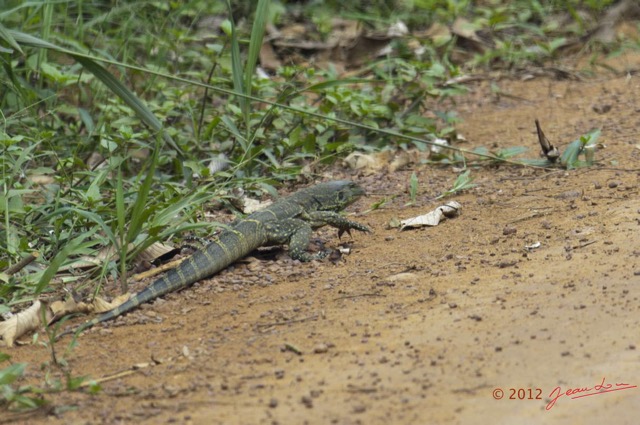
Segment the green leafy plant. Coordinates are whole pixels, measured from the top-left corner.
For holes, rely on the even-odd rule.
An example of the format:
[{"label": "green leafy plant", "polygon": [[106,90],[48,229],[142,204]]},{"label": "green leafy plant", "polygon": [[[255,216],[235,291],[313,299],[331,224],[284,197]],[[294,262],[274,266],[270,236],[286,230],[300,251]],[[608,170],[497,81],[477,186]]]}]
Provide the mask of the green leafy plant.
[{"label": "green leafy plant", "polygon": [[[560,163],[567,169],[586,167],[593,165],[595,158],[595,154],[597,146],[597,141],[600,135],[600,130],[598,129],[580,137],[579,139],[572,142],[567,146],[560,158]],[[583,156],[584,160],[579,159]]]},{"label": "green leafy plant", "polygon": [[[63,379],[55,378],[48,378],[45,386],[41,387],[30,385],[18,385],[19,381],[23,378],[28,365],[25,363],[13,363],[0,369],[0,408],[4,408],[8,410],[23,411],[36,409],[47,404],[45,394],[57,393],[65,391],[86,391],[92,394],[98,393],[101,389],[100,385],[96,382],[86,377],[71,376],[68,372],[65,371]],[[4,353],[0,352],[0,363],[8,362],[11,357]]]},{"label": "green leafy plant", "polygon": [[[25,363],[15,363],[0,369],[0,407],[4,407],[8,409],[16,409],[20,410],[37,408],[45,404],[45,400],[37,389],[29,386],[25,386],[17,387],[15,384],[24,374],[27,364]],[[5,362],[11,358],[4,353],[0,353],[0,362]]]},{"label": "green leafy plant", "polygon": [[472,183],[474,179],[470,174],[470,170],[468,169],[458,176],[455,181],[452,187],[435,198],[435,199],[439,199],[456,194],[462,191],[475,187],[477,185]]}]

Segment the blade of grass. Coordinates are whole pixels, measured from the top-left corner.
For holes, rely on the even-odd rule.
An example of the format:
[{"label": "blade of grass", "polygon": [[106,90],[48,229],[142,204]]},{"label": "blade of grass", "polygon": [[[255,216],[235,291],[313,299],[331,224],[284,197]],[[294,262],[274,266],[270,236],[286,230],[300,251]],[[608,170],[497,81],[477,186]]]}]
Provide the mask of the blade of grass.
[{"label": "blade of grass", "polygon": [[0,39],[3,40],[10,46],[17,51],[22,54],[24,54],[24,53],[20,47],[20,46],[5,27],[0,23]]},{"label": "blade of grass", "polygon": [[138,195],[135,201],[131,214],[129,227],[126,239],[127,244],[133,242],[139,234],[143,224],[145,215],[144,212],[147,206],[147,201],[153,181],[156,166],[157,166],[160,148],[158,139],[156,143],[148,169],[144,180],[138,191]]},{"label": "blade of grass", "polygon": [[[41,32],[41,36],[43,40],[49,40],[50,36],[53,16],[53,6],[52,2],[45,1],[41,10],[42,16]],[[39,49],[37,59],[37,65],[38,69],[41,69],[41,66],[47,62],[47,49]],[[38,83],[43,84],[43,80],[41,78]]]},{"label": "blade of grass", "polygon": [[229,12],[229,17],[231,36],[231,56],[232,74],[234,89],[237,96],[238,102],[243,113],[247,128],[249,123],[246,117],[248,100],[245,97],[240,95],[245,93],[243,84],[242,71],[239,43],[235,24],[233,20],[230,0],[227,0],[227,5]]},{"label": "blade of grass", "polygon": [[119,243],[115,248],[119,251],[120,265],[121,287],[123,293],[127,293],[126,268],[126,257],[128,246],[125,236],[125,223],[126,219],[125,214],[123,181],[122,164],[119,164],[117,181],[116,186],[116,193],[115,193],[117,225]]},{"label": "blade of grass", "polygon": [[[256,10],[251,35],[248,54],[244,72],[244,94],[250,96],[252,93],[252,82],[254,75],[257,62],[262,45],[265,32],[270,0],[259,0]],[[249,110],[245,112],[248,118],[250,114]],[[248,108],[249,104],[248,101],[246,107]]]}]

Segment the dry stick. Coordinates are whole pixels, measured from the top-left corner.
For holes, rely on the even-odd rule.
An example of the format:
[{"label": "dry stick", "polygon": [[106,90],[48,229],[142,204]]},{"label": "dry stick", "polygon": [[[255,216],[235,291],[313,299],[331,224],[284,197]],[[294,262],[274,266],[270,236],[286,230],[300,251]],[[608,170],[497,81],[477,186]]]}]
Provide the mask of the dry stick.
[{"label": "dry stick", "polygon": [[598,242],[596,241],[598,240],[591,240],[593,241],[589,241],[582,243],[581,244],[572,246],[572,249],[578,249],[583,248],[587,246],[591,245]]},{"label": "dry stick", "polygon": [[355,298],[362,297],[385,297],[387,296],[379,292],[375,292],[377,293],[363,293],[359,294],[345,295],[340,297],[334,298],[334,301],[338,300]]},{"label": "dry stick", "polygon": [[133,281],[142,281],[142,280],[159,274],[165,271],[179,266],[186,258],[183,258],[178,260],[172,261],[161,266],[153,268],[147,271],[133,275],[132,278]]},{"label": "dry stick", "polygon": [[80,387],[86,387],[108,381],[128,376],[137,372],[142,369],[147,367],[146,365],[144,366],[134,366],[130,369],[123,371],[101,378],[89,381],[86,381],[81,384]]},{"label": "dry stick", "polygon": [[35,260],[40,256],[39,252],[33,252],[24,258],[14,265],[6,269],[5,273],[8,275],[12,275],[16,273],[21,270]]}]

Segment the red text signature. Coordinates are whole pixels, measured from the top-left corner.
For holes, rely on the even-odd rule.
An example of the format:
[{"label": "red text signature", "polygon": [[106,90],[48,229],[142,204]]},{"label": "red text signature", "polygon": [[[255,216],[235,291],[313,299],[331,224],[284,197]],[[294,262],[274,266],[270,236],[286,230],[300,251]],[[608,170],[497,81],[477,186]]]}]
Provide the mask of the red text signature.
[{"label": "red text signature", "polygon": [[559,386],[552,391],[549,396],[552,400],[546,405],[546,410],[550,410],[554,406],[560,397],[567,396],[572,399],[575,399],[589,396],[603,394],[615,391],[637,388],[637,386],[624,383],[609,384],[609,383],[605,384],[605,379],[603,376],[601,383],[592,387],[570,388],[563,392]]}]

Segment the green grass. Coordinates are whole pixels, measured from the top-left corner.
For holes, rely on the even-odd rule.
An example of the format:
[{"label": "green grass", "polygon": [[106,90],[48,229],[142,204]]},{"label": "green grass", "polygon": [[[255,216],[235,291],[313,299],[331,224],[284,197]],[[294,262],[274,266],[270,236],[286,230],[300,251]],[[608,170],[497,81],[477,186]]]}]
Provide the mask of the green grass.
[{"label": "green grass", "polygon": [[[454,139],[456,126],[455,99],[467,90],[447,80],[481,68],[514,69],[555,60],[562,40],[583,34],[588,29],[582,11],[597,17],[608,2],[545,2],[529,0],[483,2],[485,7],[465,0],[368,1],[345,2],[330,1],[292,2],[281,1],[90,2],[65,0],[37,2],[8,1],[0,17],[0,312],[20,310],[41,293],[60,292],[63,285],[97,294],[106,279],[118,280],[123,291],[127,289],[126,275],[135,256],[155,242],[182,236],[186,232],[209,235],[213,225],[200,220],[210,200],[225,202],[236,185],[254,193],[273,192],[282,181],[296,179],[310,163],[318,170],[354,150],[371,151],[387,148],[426,150],[436,137]],[[414,31],[426,29],[433,22],[450,24],[462,16],[476,32],[491,35],[495,47],[467,55],[465,63],[455,63],[460,49],[455,36],[432,39],[410,35],[393,41],[394,53],[368,62],[359,77],[342,78],[333,71],[287,63],[270,79],[256,78],[255,71],[267,22],[283,27],[292,22],[294,13],[314,25],[321,40],[329,37],[333,16],[360,20],[367,29],[383,29],[401,19]],[[467,164],[472,158],[514,163],[518,149],[493,152],[483,149],[469,151],[453,146],[438,159],[439,164]],[[74,274],[61,275],[59,271],[84,255],[92,256],[105,247],[113,247],[116,254],[93,269],[78,268]],[[587,165],[593,157],[577,158],[595,148],[589,135],[572,147],[563,164],[568,168]],[[1,272],[34,251],[41,256],[16,276]],[[565,9],[571,14],[573,24],[559,29],[546,17]],[[446,196],[472,186],[468,171],[460,177]],[[418,178],[411,178],[411,203],[418,193]],[[19,376],[21,371],[14,367],[5,376]],[[417,42],[423,51],[418,58],[413,48]],[[228,164],[212,171],[211,162]],[[13,381],[0,385],[7,392]]]}]

